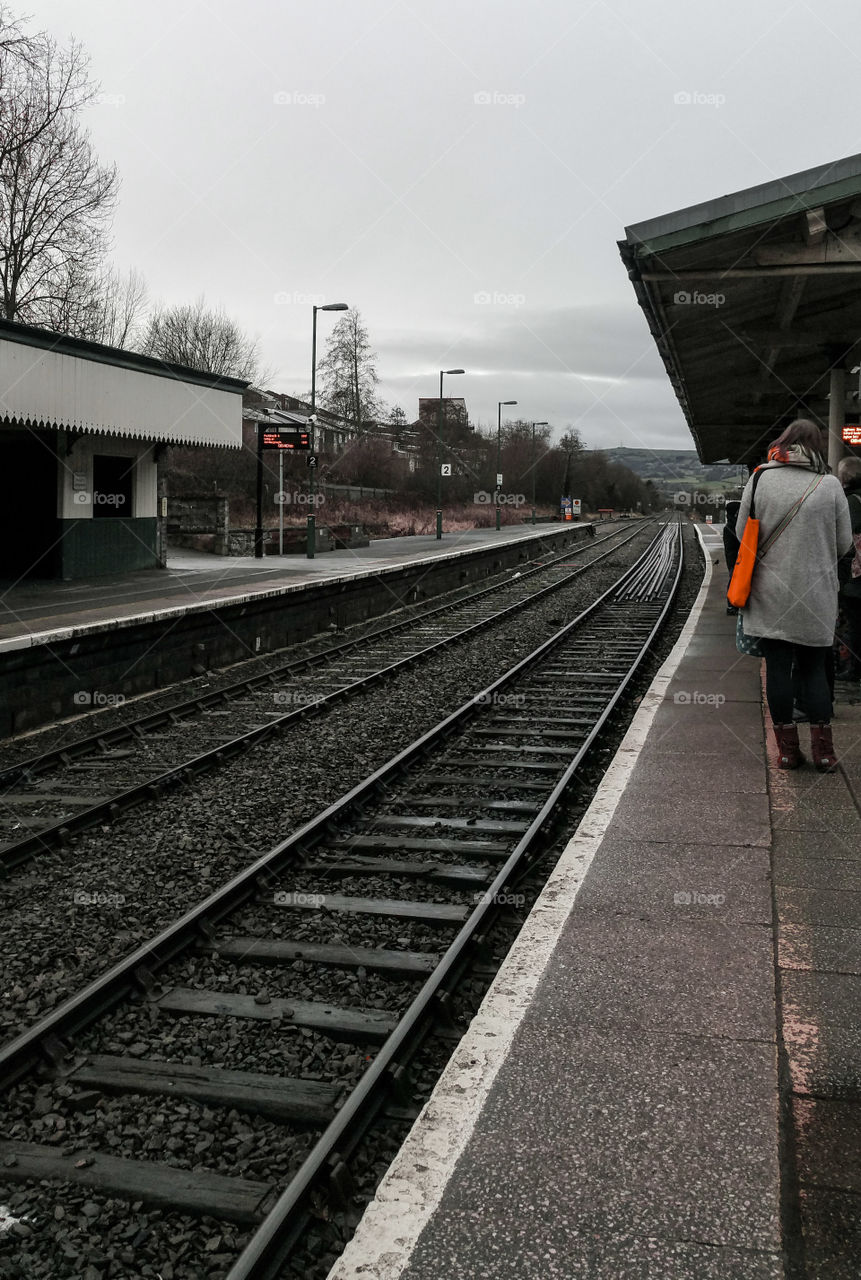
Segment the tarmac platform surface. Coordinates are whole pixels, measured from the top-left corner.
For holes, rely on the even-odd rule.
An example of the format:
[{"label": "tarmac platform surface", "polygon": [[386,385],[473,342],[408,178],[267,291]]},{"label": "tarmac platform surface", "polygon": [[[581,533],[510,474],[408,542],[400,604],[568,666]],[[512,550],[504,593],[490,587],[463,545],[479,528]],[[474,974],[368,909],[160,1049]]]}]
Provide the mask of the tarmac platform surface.
[{"label": "tarmac platform surface", "polygon": [[30,636],[36,643],[41,633],[49,633],[53,641],[64,633],[119,620],[145,620],[170,610],[186,611],[277,594],[286,589],[377,573],[383,570],[542,536],[574,527],[586,528],[589,522],[575,524],[504,525],[502,529],[476,529],[444,533],[440,541],[433,534],[373,540],[368,547],[318,553],[310,560],[302,556],[226,557],[184,550],[169,551],[167,568],[67,582],[47,581],[0,584],[0,644]]},{"label": "tarmac platform surface", "polygon": [[[807,764],[795,773],[778,772],[764,713],[760,663],[736,652],[722,560],[708,570],[699,599],[673,652],[651,686],[602,784],[427,1105],[417,1121],[329,1280],[814,1280],[859,1280],[861,1263],[861,704],[840,699],[833,726],[841,770],[823,776]],[[720,543],[708,533],[708,560],[717,560]]]}]

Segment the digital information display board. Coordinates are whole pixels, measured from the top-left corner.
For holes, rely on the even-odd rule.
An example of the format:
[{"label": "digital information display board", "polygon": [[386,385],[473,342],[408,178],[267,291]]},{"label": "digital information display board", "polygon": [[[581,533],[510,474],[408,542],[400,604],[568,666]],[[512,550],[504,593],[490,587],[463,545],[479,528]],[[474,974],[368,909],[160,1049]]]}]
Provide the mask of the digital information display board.
[{"label": "digital information display board", "polygon": [[842,427],[842,437],[844,442],[851,445],[861,445],[861,424],[849,424]]},{"label": "digital information display board", "polygon": [[261,448],[279,450],[309,450],[311,444],[309,431],[291,427],[263,427],[262,432]]}]

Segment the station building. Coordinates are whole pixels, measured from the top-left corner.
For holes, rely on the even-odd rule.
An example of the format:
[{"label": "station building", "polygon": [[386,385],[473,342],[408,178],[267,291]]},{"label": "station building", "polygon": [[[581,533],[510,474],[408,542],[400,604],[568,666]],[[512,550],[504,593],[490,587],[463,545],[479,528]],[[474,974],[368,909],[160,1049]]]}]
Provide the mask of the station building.
[{"label": "station building", "polygon": [[159,459],[169,445],[191,445],[240,449],[242,438],[242,394],[248,383],[162,362],[155,358],[0,319],[0,456],[3,493],[0,511],[0,580],[14,582],[27,577],[73,579],[163,566],[163,501],[159,493]]}]

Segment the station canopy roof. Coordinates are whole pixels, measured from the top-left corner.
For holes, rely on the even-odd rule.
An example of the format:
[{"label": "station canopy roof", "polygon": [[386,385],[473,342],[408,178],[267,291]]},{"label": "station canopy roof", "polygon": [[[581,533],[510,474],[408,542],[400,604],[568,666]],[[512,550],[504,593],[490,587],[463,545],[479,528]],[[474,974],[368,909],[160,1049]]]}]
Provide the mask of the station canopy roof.
[{"label": "station canopy roof", "polygon": [[[861,154],[627,227],[619,249],[703,462],[760,460],[766,444],[793,418],[805,415],[828,425],[829,370],[833,365],[850,368],[861,363]],[[857,421],[858,401],[851,401],[847,420]]]},{"label": "station canopy roof", "polygon": [[242,447],[242,394],[248,383],[169,363],[136,353],[0,319],[0,425],[14,423],[84,432],[95,432],[182,445]]}]

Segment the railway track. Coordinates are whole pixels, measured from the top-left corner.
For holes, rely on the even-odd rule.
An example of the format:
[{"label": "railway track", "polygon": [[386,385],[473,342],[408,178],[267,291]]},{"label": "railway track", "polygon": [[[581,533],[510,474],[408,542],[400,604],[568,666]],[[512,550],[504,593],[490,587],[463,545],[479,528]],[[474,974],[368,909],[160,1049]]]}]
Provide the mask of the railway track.
[{"label": "railway track", "polygon": [[[618,529],[581,547],[573,548],[504,582],[494,584],[457,601],[436,607],[262,672],[258,669],[237,681],[163,709],[124,719],[122,723],[0,769],[0,875],[43,851],[64,844],[73,833],[114,819],[130,808],[187,783],[308,717],[486,628],[499,623],[570,583],[642,532],[645,522],[637,522],[634,530]],[[610,548],[572,567],[573,561],[606,544]]]},{"label": "railway track", "polygon": [[[27,1098],[34,1082],[57,1091],[51,1107],[63,1112],[66,1142],[36,1142],[24,1111],[12,1109],[17,1138],[0,1142],[0,1183],[47,1179],[253,1230],[227,1280],[261,1280],[278,1274],[312,1216],[350,1202],[350,1157],[368,1128],[406,1088],[409,1060],[431,1032],[457,1036],[456,992],[518,882],[535,862],[563,794],[643,661],[671,608],[682,573],[682,531],[665,525],[648,549],[612,588],[523,660],[235,878],[0,1051],[0,1085]],[[127,1158],[111,1140],[86,1146],[87,1116],[103,1094],[122,1098],[139,1118],[178,1099],[224,1114],[264,1115],[284,1132],[312,1135],[290,1150],[278,1180],[252,1177],[229,1149],[203,1159],[175,1148],[172,1160]],[[312,1068],[293,1076],[230,1067],[230,1028],[251,1025],[276,1062],[290,1060],[298,1042]],[[361,1070],[351,1092],[349,1072],[319,1066],[328,1051],[343,1054],[344,1044],[357,1046]],[[359,975],[365,1003],[347,1004],[328,998],[344,974]],[[216,1063],[203,1061],[194,1029],[206,1023],[217,1029]],[[171,1025],[172,1057],[166,1061],[159,1027]],[[320,993],[309,1000],[305,986],[316,979]]]}]

